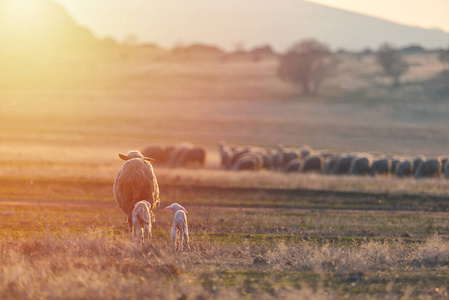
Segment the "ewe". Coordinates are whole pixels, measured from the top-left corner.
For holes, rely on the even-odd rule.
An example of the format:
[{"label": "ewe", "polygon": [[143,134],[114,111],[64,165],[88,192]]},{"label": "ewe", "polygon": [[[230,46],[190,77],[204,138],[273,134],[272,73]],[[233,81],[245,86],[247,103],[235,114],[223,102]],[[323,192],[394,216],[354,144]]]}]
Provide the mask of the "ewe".
[{"label": "ewe", "polygon": [[146,158],[138,150],[132,150],[127,155],[119,154],[120,158],[126,161],[117,175],[114,182],[113,191],[115,200],[124,213],[127,215],[129,224],[130,234],[132,233],[133,224],[132,217],[132,212],[136,203],[143,199],[145,199],[150,202],[150,208],[153,209],[160,203],[158,183],[151,164],[150,165],[151,158]]},{"label": "ewe", "polygon": [[183,250],[184,242],[189,252],[190,251],[188,231],[187,216],[186,217],[187,210],[183,207],[177,203],[172,204],[164,209],[172,212],[174,218],[171,233],[172,245],[172,249],[174,252],[176,248],[176,241],[178,231],[180,236],[179,251]]}]

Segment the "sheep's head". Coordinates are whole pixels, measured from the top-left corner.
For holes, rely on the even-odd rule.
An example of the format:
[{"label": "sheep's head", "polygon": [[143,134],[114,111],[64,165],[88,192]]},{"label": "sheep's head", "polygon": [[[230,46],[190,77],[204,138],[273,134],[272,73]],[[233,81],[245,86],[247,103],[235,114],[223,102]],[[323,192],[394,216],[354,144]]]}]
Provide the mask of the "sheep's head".
[{"label": "sheep's head", "polygon": [[178,211],[181,210],[185,212],[186,213],[188,213],[186,209],[184,207],[177,203],[173,203],[173,204],[165,208],[165,210],[170,211],[171,211],[173,215]]},{"label": "sheep's head", "polygon": [[131,150],[133,151],[129,151],[129,152],[127,155],[119,154],[119,156],[121,159],[126,161],[135,158],[142,159],[148,161],[154,161],[154,159],[146,157],[143,156],[140,152],[136,150]]}]

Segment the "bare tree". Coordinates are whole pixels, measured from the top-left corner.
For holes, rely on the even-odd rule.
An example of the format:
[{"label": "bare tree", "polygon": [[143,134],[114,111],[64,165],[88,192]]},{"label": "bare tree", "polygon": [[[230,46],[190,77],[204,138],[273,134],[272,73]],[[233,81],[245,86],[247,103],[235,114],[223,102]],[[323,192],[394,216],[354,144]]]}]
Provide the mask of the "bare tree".
[{"label": "bare tree", "polygon": [[401,56],[395,48],[386,43],[382,45],[376,53],[376,59],[382,68],[386,76],[393,78],[393,87],[398,87],[400,84],[400,77],[408,71],[409,65],[405,59]]},{"label": "bare tree", "polygon": [[438,58],[443,65],[445,66],[446,70],[449,70],[449,46],[448,49],[444,50],[443,50],[439,53]]},{"label": "bare tree", "polygon": [[313,39],[306,39],[294,45],[285,54],[280,57],[280,64],[278,69],[278,73],[281,79],[300,86],[303,94],[305,96],[318,94],[319,89],[323,81],[335,72],[337,66],[339,61],[327,45]]}]

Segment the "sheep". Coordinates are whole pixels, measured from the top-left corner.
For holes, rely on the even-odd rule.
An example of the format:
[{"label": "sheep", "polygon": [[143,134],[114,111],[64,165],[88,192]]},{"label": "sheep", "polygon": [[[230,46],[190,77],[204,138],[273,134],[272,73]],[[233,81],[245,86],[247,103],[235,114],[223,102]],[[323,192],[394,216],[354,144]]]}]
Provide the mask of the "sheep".
[{"label": "sheep", "polygon": [[281,170],[283,167],[287,165],[289,161],[294,160],[292,159],[300,158],[300,155],[296,149],[287,149],[281,144],[279,144],[278,147],[273,155],[273,170]]},{"label": "sheep", "polygon": [[332,173],[335,174],[344,174],[348,173],[349,169],[351,165],[352,160],[354,159],[355,155],[351,154],[347,154],[349,155],[342,156],[336,160],[334,167],[332,170]]},{"label": "sheep", "polygon": [[186,151],[194,148],[193,144],[187,142],[174,146],[172,151],[171,149],[169,156],[168,161],[169,166],[174,167],[178,165],[181,160],[184,153]]},{"label": "sheep", "polygon": [[444,165],[444,174],[446,179],[449,179],[449,161],[446,161]]},{"label": "sheep", "polygon": [[165,146],[157,144],[146,146],[141,152],[144,157],[150,157],[154,159],[154,163],[152,164],[162,164],[166,163],[167,159]]},{"label": "sheep", "polygon": [[396,168],[396,175],[399,179],[400,178],[407,176],[411,176],[409,175],[413,174],[413,163],[411,160],[405,159],[407,160],[404,160],[399,163],[398,164]]},{"label": "sheep", "polygon": [[351,162],[351,164],[348,173],[352,175],[364,175],[369,173],[371,169],[372,165],[372,161],[371,156],[367,155],[360,154],[354,158]]},{"label": "sheep", "polygon": [[255,154],[248,154],[241,156],[233,165],[231,169],[235,171],[248,170],[257,171],[261,169],[263,165],[263,160],[259,155]]},{"label": "sheep", "polygon": [[219,145],[219,149],[221,160],[221,161],[220,165],[225,169],[229,169],[231,166],[231,162],[233,154],[233,153],[230,147],[224,142],[220,142]]},{"label": "sheep", "polygon": [[334,155],[327,157],[324,162],[324,166],[323,167],[322,172],[326,174],[331,174],[334,167],[336,163],[339,158],[336,156],[332,156]]},{"label": "sheep", "polygon": [[200,146],[196,146],[190,149],[184,149],[179,155],[176,161],[175,162],[175,167],[181,167],[193,164],[198,164],[199,166],[203,166],[205,162],[206,156],[206,152],[207,152],[205,148]]},{"label": "sheep", "polygon": [[307,156],[304,162],[299,171],[302,173],[310,171],[316,171],[320,172],[323,168],[324,162],[323,156],[316,154]]},{"label": "sheep", "polygon": [[314,150],[309,146],[304,146],[299,149],[300,157],[303,159],[308,156],[314,153]]},{"label": "sheep", "polygon": [[385,158],[380,158],[382,159],[378,159],[373,162],[372,165],[370,172],[372,176],[374,176],[378,174],[381,175],[389,175],[391,170],[391,161]]},{"label": "sheep", "polygon": [[397,168],[397,167],[401,161],[399,158],[391,158],[391,167],[390,171],[391,173],[395,173]]},{"label": "sheep", "polygon": [[151,209],[155,209],[160,204],[158,183],[151,164],[152,158],[144,157],[138,150],[132,150],[127,155],[119,154],[119,157],[125,161],[122,167],[119,171],[115,179],[113,187],[113,192],[115,200],[123,212],[127,215],[130,233],[131,235],[133,226],[132,215],[132,211],[136,203],[143,199],[149,201]]},{"label": "sheep", "polygon": [[298,172],[301,167],[302,163],[303,163],[302,160],[298,159],[294,159],[290,161],[289,161],[285,167],[284,167],[282,171],[283,173],[287,173]]},{"label": "sheep", "polygon": [[426,160],[425,156],[418,156],[414,158],[413,163],[413,170],[415,173],[417,169],[418,171],[419,166]]},{"label": "sheep", "polygon": [[133,231],[133,235],[137,242],[138,248],[144,242],[149,248],[150,244],[150,241],[152,237],[151,231],[152,227],[151,222],[155,221],[154,215],[151,209],[151,204],[145,200],[141,200],[135,204],[132,213]]},{"label": "sheep", "polygon": [[177,233],[180,232],[180,241],[178,250],[181,251],[183,250],[183,244],[185,244],[189,252],[190,251],[188,231],[187,215],[186,217],[187,210],[178,203],[174,203],[164,209],[170,211],[174,218],[171,232],[172,248],[173,253],[177,247],[176,246]]},{"label": "sheep", "polygon": [[441,161],[437,159],[427,159],[427,160],[423,162],[419,165],[417,170],[416,170],[414,175],[416,179],[427,177],[440,177],[442,168],[441,165]]}]

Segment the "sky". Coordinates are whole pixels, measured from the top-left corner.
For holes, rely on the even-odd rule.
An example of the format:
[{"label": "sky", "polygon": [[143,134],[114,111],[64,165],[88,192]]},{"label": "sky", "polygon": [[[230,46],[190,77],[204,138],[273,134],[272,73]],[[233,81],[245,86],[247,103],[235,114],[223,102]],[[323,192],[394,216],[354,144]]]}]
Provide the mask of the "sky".
[{"label": "sky", "polygon": [[[167,47],[171,47],[177,44],[200,42],[204,41],[184,41],[177,37],[173,37],[173,32],[182,32],[182,22],[172,22],[163,17],[167,14],[181,20],[183,11],[194,11],[202,18],[213,9],[232,10],[237,4],[244,13],[250,13],[251,8],[248,4],[254,5],[254,1],[208,0],[132,0],[128,1],[118,0],[53,0],[64,5],[77,22],[89,28],[99,37],[112,37],[122,42],[130,34],[137,36],[139,42],[152,42]],[[430,28],[437,28],[449,32],[449,0],[308,0],[313,2],[355,12],[366,14],[402,24]],[[198,30],[198,35],[209,36],[213,34],[212,29],[199,25],[191,30]],[[229,28],[230,32],[239,30],[237,23]],[[292,2],[301,0],[277,0],[275,1]],[[210,24],[214,24],[214,17],[210,16]],[[234,41],[235,45],[240,41]],[[259,10],[264,8],[259,6]]]}]

